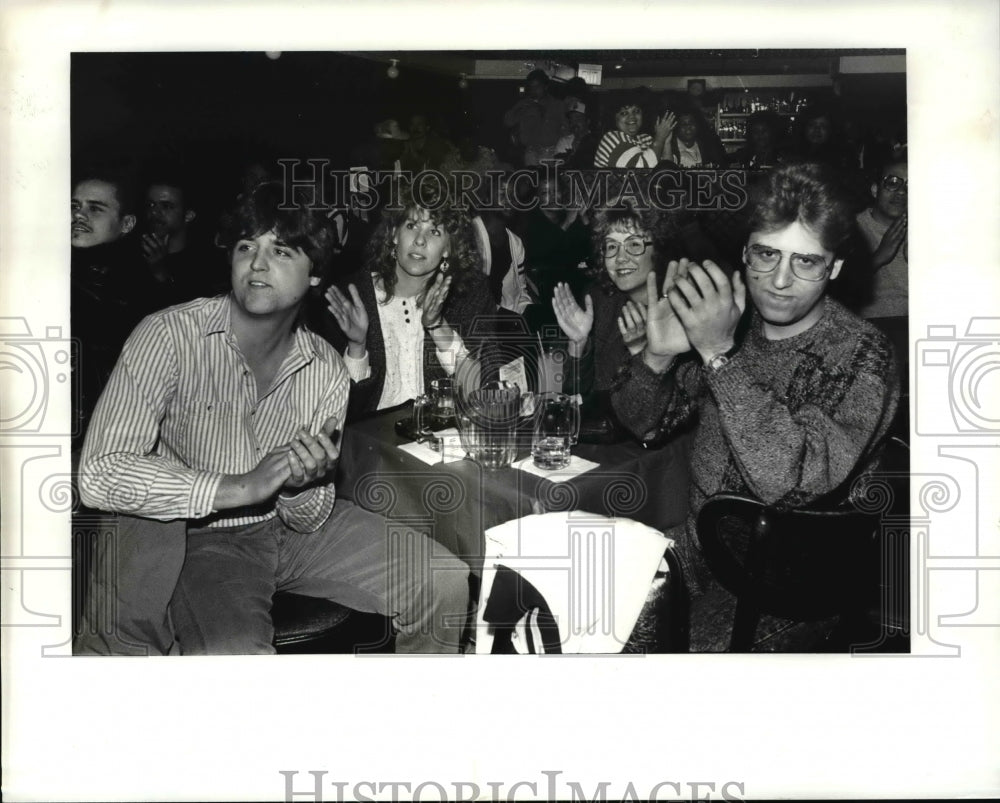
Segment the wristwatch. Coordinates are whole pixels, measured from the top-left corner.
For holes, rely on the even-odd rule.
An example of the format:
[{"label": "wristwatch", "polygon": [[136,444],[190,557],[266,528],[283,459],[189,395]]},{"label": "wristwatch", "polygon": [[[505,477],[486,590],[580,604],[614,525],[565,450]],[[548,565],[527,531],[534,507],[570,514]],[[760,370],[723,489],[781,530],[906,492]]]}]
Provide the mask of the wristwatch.
[{"label": "wristwatch", "polygon": [[706,361],[706,368],[711,372],[716,372],[729,362],[730,358],[734,355],[737,349],[735,344],[728,351],[716,354]]}]

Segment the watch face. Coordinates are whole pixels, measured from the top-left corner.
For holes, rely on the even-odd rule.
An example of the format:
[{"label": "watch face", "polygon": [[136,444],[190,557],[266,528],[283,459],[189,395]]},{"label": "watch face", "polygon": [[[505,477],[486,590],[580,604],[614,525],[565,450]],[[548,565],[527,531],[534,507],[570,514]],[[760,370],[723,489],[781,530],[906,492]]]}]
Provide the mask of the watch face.
[{"label": "watch face", "polygon": [[714,371],[719,369],[729,361],[729,357],[723,353],[715,356],[709,360],[708,365],[707,363],[709,369]]}]

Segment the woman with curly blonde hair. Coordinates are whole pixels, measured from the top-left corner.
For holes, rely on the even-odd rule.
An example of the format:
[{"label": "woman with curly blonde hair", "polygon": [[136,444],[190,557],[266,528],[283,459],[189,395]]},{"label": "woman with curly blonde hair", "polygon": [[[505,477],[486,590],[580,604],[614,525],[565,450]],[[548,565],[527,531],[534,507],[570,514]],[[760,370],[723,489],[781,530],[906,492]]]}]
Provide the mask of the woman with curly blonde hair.
[{"label": "woman with curly blonde hair", "polygon": [[342,354],[352,381],[348,418],[401,404],[423,393],[431,380],[452,374],[458,361],[467,353],[465,342],[477,318],[492,316],[496,309],[480,266],[470,215],[446,195],[424,185],[411,187],[405,192],[401,208],[394,211],[386,210],[370,241],[364,268],[327,290],[328,309],[337,325],[324,327],[326,336]]}]

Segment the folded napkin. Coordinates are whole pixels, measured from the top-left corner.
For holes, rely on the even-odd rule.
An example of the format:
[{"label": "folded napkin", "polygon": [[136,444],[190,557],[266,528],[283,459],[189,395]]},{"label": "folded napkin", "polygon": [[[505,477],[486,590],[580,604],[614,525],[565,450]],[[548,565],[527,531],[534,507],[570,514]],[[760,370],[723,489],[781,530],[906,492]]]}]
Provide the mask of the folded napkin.
[{"label": "folded napkin", "polygon": [[454,428],[447,428],[433,434],[440,439],[442,447],[440,451],[433,450],[427,441],[421,442],[410,442],[402,444],[398,448],[416,457],[429,465],[454,462],[464,459],[466,455],[465,451],[461,444],[458,430]]},{"label": "folded napkin", "polygon": [[[626,643],[641,611],[666,549],[675,543],[660,532],[633,520],[574,511],[525,516],[485,531],[485,559],[477,621],[476,653],[492,653],[498,622],[488,623],[485,611],[509,608],[491,596],[497,576],[509,570],[518,573],[525,582],[520,585],[538,591],[547,605],[538,607],[539,612],[556,623],[562,653],[618,653]],[[499,584],[498,593],[512,584]],[[508,622],[506,626],[518,629],[518,623]],[[539,643],[552,640],[543,634]]]},{"label": "folded napkin", "polygon": [[534,464],[534,459],[530,456],[522,460],[512,463],[513,467],[544,478],[556,483],[564,482],[599,466],[600,464],[572,455],[568,467],[557,469],[546,469],[538,467]]}]

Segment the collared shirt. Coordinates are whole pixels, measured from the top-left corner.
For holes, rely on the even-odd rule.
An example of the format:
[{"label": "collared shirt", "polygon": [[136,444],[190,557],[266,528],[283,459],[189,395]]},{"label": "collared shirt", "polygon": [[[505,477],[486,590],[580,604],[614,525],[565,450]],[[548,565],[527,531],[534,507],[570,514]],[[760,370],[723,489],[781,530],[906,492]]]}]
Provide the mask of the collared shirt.
[{"label": "collared shirt", "polygon": [[679,160],[678,164],[682,167],[694,167],[702,164],[702,158],[698,144],[695,143],[690,146],[686,145],[677,138],[676,143]]},{"label": "collared shirt", "polygon": [[255,376],[239,348],[231,323],[231,299],[229,295],[193,301],[147,316],[132,333],[99,402],[88,431],[81,461],[80,491],[85,505],[160,520],[189,519],[211,526],[246,525],[279,516],[293,531],[310,532],[320,528],[334,506],[335,490],[332,484],[314,486],[292,497],[279,496],[275,503],[215,515],[214,500],[223,475],[250,472],[269,451],[287,445],[300,426],[315,434],[331,415],[343,426],[350,380],[340,357],[328,343],[303,327],[294,331],[292,344],[267,392],[258,398]]}]

